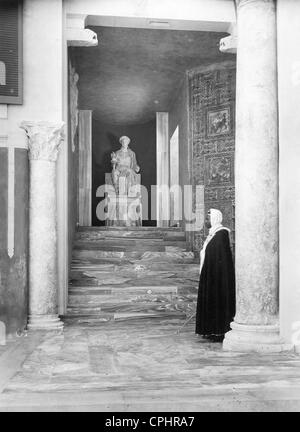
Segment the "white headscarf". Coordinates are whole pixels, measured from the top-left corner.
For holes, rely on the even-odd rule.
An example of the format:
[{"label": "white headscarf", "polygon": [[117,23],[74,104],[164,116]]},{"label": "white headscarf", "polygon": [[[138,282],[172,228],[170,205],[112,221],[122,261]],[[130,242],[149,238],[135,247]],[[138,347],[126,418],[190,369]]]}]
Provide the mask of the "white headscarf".
[{"label": "white headscarf", "polygon": [[210,215],[210,219],[211,227],[209,230],[209,233],[204,243],[201,251],[200,252],[200,275],[204,263],[205,255],[206,248],[208,244],[217,232],[222,229],[226,229],[229,233],[231,231],[230,230],[222,225],[223,216],[221,211],[220,210],[211,208],[209,211]]},{"label": "white headscarf", "polygon": [[218,228],[222,227],[222,224],[223,216],[220,210],[211,208],[213,209],[210,209],[210,219],[211,227],[209,231],[209,235],[212,235]]}]

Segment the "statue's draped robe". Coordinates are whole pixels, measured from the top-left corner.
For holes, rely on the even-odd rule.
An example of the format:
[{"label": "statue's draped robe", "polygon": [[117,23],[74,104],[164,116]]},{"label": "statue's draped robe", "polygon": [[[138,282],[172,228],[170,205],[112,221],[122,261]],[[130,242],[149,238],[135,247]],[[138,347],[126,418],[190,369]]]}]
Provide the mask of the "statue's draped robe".
[{"label": "statue's draped robe", "polygon": [[116,152],[117,161],[116,171],[113,175],[113,180],[115,185],[119,177],[123,175],[126,179],[127,184],[126,186],[127,192],[133,186],[137,184],[137,175],[136,173],[139,169],[136,159],[136,155],[132,150],[128,148],[125,154],[121,149]]},{"label": "statue's draped robe", "polygon": [[215,234],[206,247],[204,261],[200,276],[196,316],[196,333],[202,335],[222,335],[230,330],[230,322],[232,322],[235,314],[235,277],[233,261],[230,245],[229,234],[226,229],[221,229]]}]

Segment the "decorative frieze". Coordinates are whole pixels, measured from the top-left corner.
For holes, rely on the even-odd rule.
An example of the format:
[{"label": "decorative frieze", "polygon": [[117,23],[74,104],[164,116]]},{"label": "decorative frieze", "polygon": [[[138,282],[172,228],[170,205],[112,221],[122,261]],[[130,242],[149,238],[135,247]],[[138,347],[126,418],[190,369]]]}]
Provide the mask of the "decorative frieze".
[{"label": "decorative frieze", "polygon": [[[235,67],[233,63],[224,62],[204,70],[200,69],[198,73],[194,72],[189,72],[190,96],[191,105],[190,111],[193,152],[193,186],[204,185],[205,206],[201,211],[206,212],[212,205],[224,212],[224,224],[234,232],[234,218],[232,202],[234,198],[234,158],[235,124],[234,118],[235,112]],[[201,246],[206,233],[204,228],[194,235],[194,249],[197,251]]]},{"label": "decorative frieze", "polygon": [[214,201],[233,201],[235,196],[235,188],[232,186],[228,187],[206,187],[205,190],[205,202]]},{"label": "decorative frieze", "polygon": [[217,185],[221,186],[225,184],[234,184],[234,158],[233,154],[227,154],[219,154],[211,156],[205,156],[205,184],[208,186]]}]

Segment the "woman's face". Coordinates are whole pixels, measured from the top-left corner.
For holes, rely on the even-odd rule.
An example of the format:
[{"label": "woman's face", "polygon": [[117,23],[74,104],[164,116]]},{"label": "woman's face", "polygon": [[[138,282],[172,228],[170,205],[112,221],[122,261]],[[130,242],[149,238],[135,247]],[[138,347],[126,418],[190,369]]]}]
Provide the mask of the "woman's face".
[{"label": "woman's face", "polygon": [[122,148],[126,150],[127,150],[130,140],[128,138],[124,138],[121,143],[122,144]]},{"label": "woman's face", "polygon": [[208,212],[205,219],[205,224],[206,228],[211,228],[211,222],[210,213]]}]

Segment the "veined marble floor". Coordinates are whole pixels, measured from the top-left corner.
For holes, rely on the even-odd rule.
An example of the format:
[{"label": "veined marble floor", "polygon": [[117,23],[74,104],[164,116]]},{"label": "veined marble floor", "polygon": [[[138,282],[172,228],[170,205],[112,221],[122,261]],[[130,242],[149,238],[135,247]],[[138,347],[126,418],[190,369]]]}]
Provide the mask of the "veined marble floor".
[{"label": "veined marble floor", "polygon": [[223,352],[221,343],[214,344],[194,335],[194,323],[190,323],[178,334],[182,320],[144,320],[113,322],[94,325],[66,325],[63,334],[32,332],[0,349],[0,411],[186,411],[300,411],[300,357],[294,353],[268,354],[244,354]]}]

